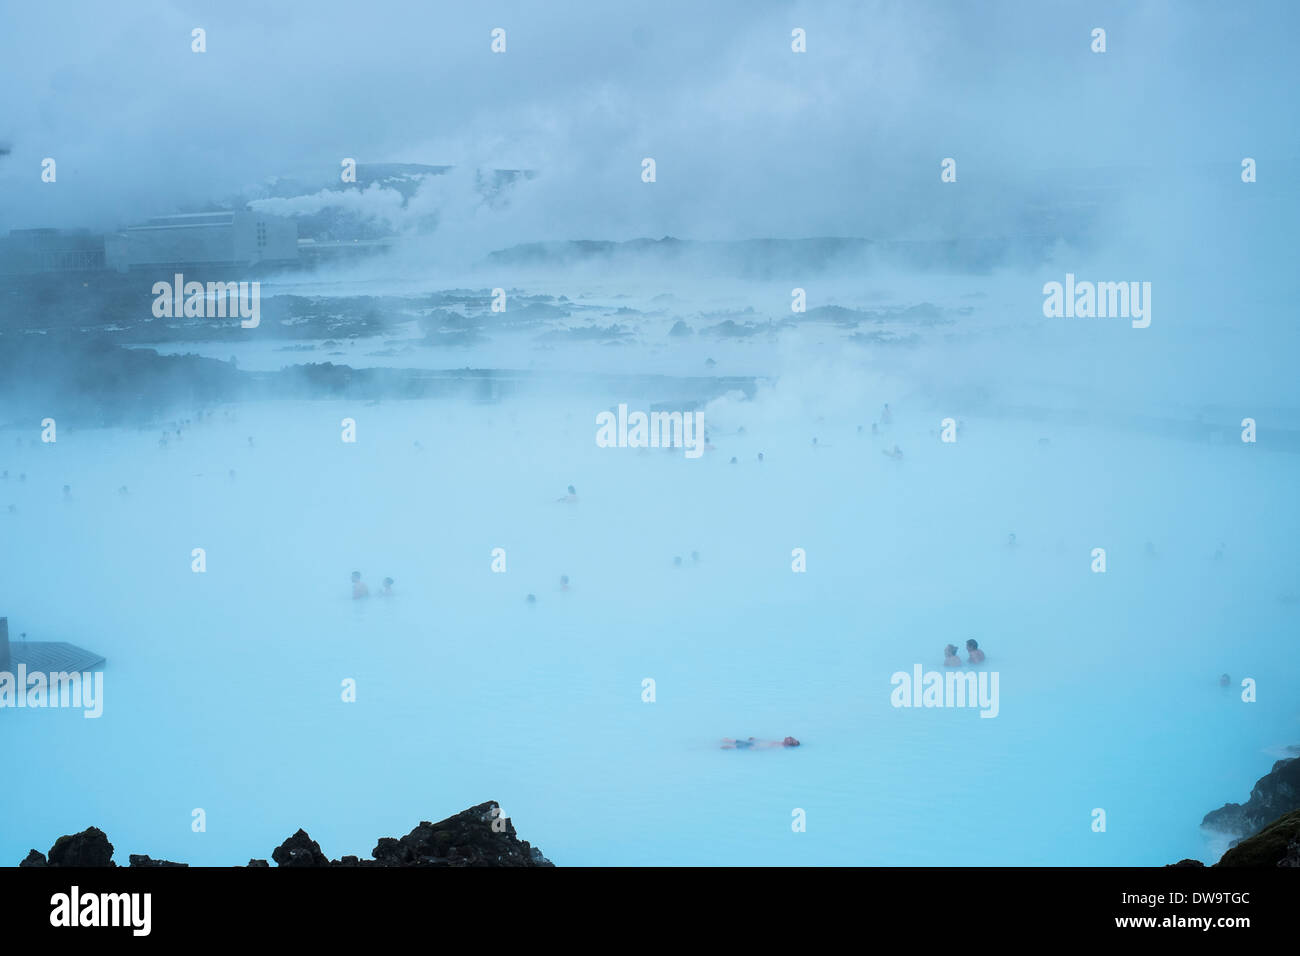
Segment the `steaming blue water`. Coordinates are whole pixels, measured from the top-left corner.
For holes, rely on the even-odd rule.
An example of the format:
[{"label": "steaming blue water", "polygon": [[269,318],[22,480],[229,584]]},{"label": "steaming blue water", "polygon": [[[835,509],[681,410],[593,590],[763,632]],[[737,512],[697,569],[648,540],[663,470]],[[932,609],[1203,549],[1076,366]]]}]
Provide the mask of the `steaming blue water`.
[{"label": "steaming blue water", "polygon": [[[1225,448],[1131,432],[972,419],[955,446],[937,441],[938,410],[880,393],[856,408],[817,408],[787,386],[748,404],[726,399],[705,410],[717,450],[694,462],[677,451],[596,448],[593,415],[620,397],[533,393],[490,406],[443,402],[232,405],[161,450],[157,430],[62,431],[54,446],[4,436],[0,529],[0,573],[13,637],[76,642],[106,655],[104,716],[17,709],[0,715],[0,749],[12,770],[0,795],[0,860],[9,863],[89,824],[104,828],[119,850],[216,865],[265,856],[296,827],[305,827],[329,855],[368,854],[376,840],[489,798],[499,800],[522,834],[559,863],[1158,864],[1219,851],[1196,826],[1207,810],[1244,797],[1280,747],[1297,741],[1295,460],[1261,445]],[[890,675],[918,664],[941,669],[943,644],[974,636],[1000,676],[999,716],[981,720],[976,710],[892,708]],[[798,751],[722,752],[721,736],[801,738]],[[385,575],[396,578],[395,597],[351,601],[347,575],[359,568],[374,592]],[[855,428],[891,399],[896,422],[878,439]],[[1221,671],[1259,681],[1258,703],[1215,683]],[[1107,548],[1108,573],[1091,573],[1091,548]],[[358,420],[358,444],[340,442],[342,418]],[[193,547],[207,549],[207,574],[190,572]],[[807,549],[808,573],[791,573],[793,547]],[[507,573],[490,572],[492,548],[507,549]],[[1107,832],[1091,832],[1093,808],[1107,810]],[[207,832],[191,832],[192,809],[206,810]],[[343,679],[357,681],[357,702],[340,701]],[[794,809],[807,811],[807,833],[791,832]],[[642,679],[656,681],[656,702],[641,701]],[[894,463],[879,452],[897,441],[906,457]],[[554,501],[573,482],[579,502]]]}]

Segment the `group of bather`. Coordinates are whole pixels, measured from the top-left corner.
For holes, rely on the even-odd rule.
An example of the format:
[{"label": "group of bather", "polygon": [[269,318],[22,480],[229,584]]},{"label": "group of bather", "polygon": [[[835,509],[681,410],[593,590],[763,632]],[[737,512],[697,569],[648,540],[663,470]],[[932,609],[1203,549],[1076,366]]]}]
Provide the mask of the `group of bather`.
[{"label": "group of bather", "polygon": [[[354,571],[351,576],[352,586],[352,599],[361,599],[370,597],[370,592],[359,571]],[[385,597],[392,596],[394,580],[390,577],[383,578],[382,588],[378,596]]]},{"label": "group of bather", "polygon": [[985,654],[979,647],[977,642],[974,638],[966,640],[967,661],[963,662],[959,655],[959,649],[956,645],[950,644],[945,647],[945,667],[977,666],[985,662]]}]

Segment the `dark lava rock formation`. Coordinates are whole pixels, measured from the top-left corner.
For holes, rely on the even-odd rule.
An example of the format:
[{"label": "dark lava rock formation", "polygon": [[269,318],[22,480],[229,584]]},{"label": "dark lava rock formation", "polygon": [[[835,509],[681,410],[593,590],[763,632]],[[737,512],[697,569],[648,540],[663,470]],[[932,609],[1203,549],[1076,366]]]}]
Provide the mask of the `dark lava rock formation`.
[{"label": "dark lava rock formation", "polygon": [[116,865],[111,861],[114,849],[103,831],[94,826],[80,833],[60,837],[50,849],[48,855],[39,853],[34,848],[19,866],[24,867],[110,867]]},{"label": "dark lava rock formation", "polygon": [[1300,867],[1300,810],[1294,810],[1272,822],[1258,833],[1239,842],[1227,851],[1216,865],[1222,867]]},{"label": "dark lava rock formation", "polygon": [[[1300,757],[1279,759],[1268,774],[1258,780],[1245,804],[1229,803],[1205,816],[1201,826],[1239,836],[1216,865],[1222,867],[1300,867]],[[1170,866],[1202,866],[1198,860],[1183,860]]]},{"label": "dark lava rock formation", "polygon": [[330,862],[318,845],[301,827],[272,853],[272,858],[278,866],[299,867],[309,867],[328,866]]},{"label": "dark lava rock formation", "polygon": [[1249,800],[1244,804],[1229,803],[1205,816],[1201,825],[1245,838],[1254,835],[1286,813],[1300,808],[1300,757],[1279,759],[1268,774],[1258,780],[1251,792]]},{"label": "dark lava rock formation", "polygon": [[538,850],[519,840],[509,818],[499,817],[499,806],[488,801],[437,823],[422,822],[406,836],[399,839],[381,838],[371,853],[377,866],[553,866]]},{"label": "dark lava rock formation", "polygon": [[[500,805],[490,800],[436,823],[422,822],[403,838],[380,838],[368,861],[351,855],[332,862],[304,830],[299,829],[272,852],[271,859],[280,867],[323,867],[334,866],[361,867],[554,867],[538,849],[519,839],[510,819],[500,816]],[[33,849],[20,867],[112,867],[113,847],[102,830],[92,827],[78,834],[59,838],[46,856]],[[184,866],[188,864],[153,859],[144,855],[130,854],[131,867]],[[248,867],[269,867],[266,860],[252,859]]]}]

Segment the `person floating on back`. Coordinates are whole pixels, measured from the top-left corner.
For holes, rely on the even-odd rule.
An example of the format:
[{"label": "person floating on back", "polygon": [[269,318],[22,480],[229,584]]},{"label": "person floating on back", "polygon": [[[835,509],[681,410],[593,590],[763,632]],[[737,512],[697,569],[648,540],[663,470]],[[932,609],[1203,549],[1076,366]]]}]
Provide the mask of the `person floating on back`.
[{"label": "person floating on back", "polygon": [[368,587],[361,579],[361,573],[358,571],[354,571],[351,576],[352,584],[352,595],[353,599],[369,598],[369,592]]},{"label": "person floating on back", "polygon": [[985,660],[985,656],[983,651],[979,649],[977,641],[973,638],[966,641],[966,648],[968,655],[968,660],[971,665],[981,665]]},{"label": "person floating on back", "polygon": [[884,450],[881,452],[893,460],[900,460],[903,458],[903,454],[899,446],[895,444],[892,449]]},{"label": "person floating on back", "polygon": [[962,667],[962,662],[958,654],[958,649],[956,645],[948,644],[945,649],[945,667]]},{"label": "person floating on back", "polygon": [[800,742],[791,736],[786,736],[782,741],[764,741],[751,737],[742,739],[738,738],[723,738],[720,749],[735,749],[739,750],[787,748],[801,746]]}]

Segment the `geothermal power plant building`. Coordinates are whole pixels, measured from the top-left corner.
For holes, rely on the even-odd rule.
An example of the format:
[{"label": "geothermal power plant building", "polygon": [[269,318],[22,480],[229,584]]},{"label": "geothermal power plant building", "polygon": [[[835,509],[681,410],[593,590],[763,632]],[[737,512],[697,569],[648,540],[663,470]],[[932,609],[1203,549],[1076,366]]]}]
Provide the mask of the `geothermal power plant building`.
[{"label": "geothermal power plant building", "polygon": [[104,254],[106,267],[123,273],[143,269],[155,271],[193,267],[239,270],[258,265],[279,266],[295,264],[298,260],[298,237],[296,221],[247,211],[227,211],[157,217],[104,238]]},{"label": "geothermal power plant building", "polygon": [[[445,175],[455,167],[420,164],[358,164],[356,183],[341,188],[336,177],[325,183],[276,180],[270,198],[285,199],[327,192],[339,192],[339,203],[326,202],[316,212],[297,218],[287,218],[242,208],[163,216],[105,234],[85,230],[19,229],[0,239],[0,275],[8,285],[67,281],[71,273],[88,282],[114,283],[113,274],[192,272],[227,276],[292,268],[313,268],[324,262],[351,259],[383,252],[401,242],[403,238],[356,214],[342,198],[345,192],[377,187],[398,192],[404,205],[428,177]],[[495,208],[508,188],[536,175],[532,170],[476,169],[472,189],[482,203]]]},{"label": "geothermal power plant building", "polygon": [[61,230],[45,228],[12,230],[6,238],[0,238],[0,274],[19,275],[37,275],[49,273],[90,272],[102,270],[105,266],[104,237],[85,230]]},{"label": "geothermal power plant building", "polygon": [[259,267],[276,268],[296,266],[300,262],[297,224],[294,220],[247,211],[227,211],[158,217],[107,235],[81,230],[36,229],[12,230],[7,237],[0,237],[0,275],[13,277],[114,272],[124,274],[137,271],[164,272],[188,269],[242,273]]}]

